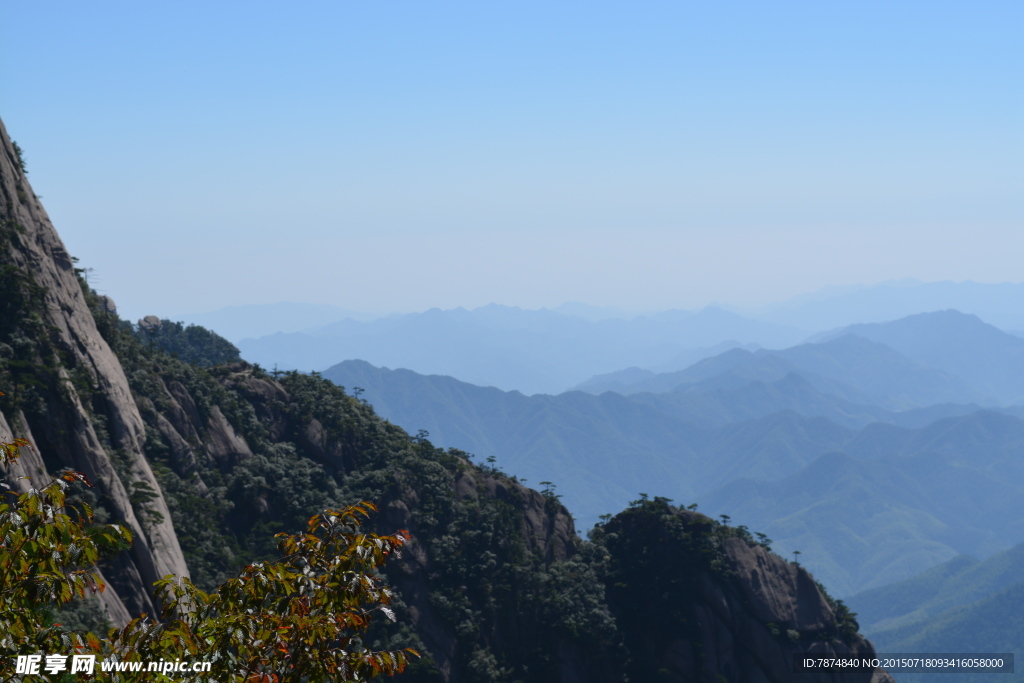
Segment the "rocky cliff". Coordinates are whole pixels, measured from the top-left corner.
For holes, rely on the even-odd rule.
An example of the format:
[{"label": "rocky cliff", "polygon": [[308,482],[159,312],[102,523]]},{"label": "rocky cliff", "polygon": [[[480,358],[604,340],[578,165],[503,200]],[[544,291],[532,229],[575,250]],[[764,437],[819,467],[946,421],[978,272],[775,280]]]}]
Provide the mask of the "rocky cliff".
[{"label": "rocky cliff", "polygon": [[105,561],[107,616],[114,624],[155,607],[147,587],[162,574],[187,574],[208,590],[252,560],[274,555],[273,533],[297,528],[317,510],[359,500],[375,500],[382,509],[375,522],[381,529],[410,528],[414,539],[405,558],[387,569],[400,595],[398,629],[376,628],[370,635],[376,647],[414,646],[429,654],[401,678],[407,681],[488,682],[737,681],[885,681],[884,672],[800,678],[791,672],[793,652],[871,652],[851,617],[825,595],[805,571],[767,552],[745,533],[660,501],[641,501],[597,528],[590,543],[577,537],[571,517],[552,491],[536,492],[495,468],[475,466],[467,453],[435,448],[423,434],[413,437],[377,417],[370,406],[317,376],[270,373],[236,360],[217,335],[151,318],[136,326],[120,320],[111,301],[87,289],[25,177],[5,131],[0,126],[0,392],[0,438],[27,437],[37,448],[4,476],[13,487],[38,483],[63,466],[84,471],[96,486],[87,495],[102,518],[131,526],[136,540],[130,552]]},{"label": "rocky cliff", "polygon": [[[12,434],[29,438],[41,454],[24,463],[21,474],[29,479],[14,479],[15,487],[38,483],[44,469],[71,468],[84,472],[94,484],[113,515],[131,529],[135,538],[129,558],[120,564],[126,580],[141,588],[168,573],[189,573],[163,496],[144,453],[145,437],[143,423],[120,362],[99,333],[75,273],[74,264],[30,186],[5,129],[0,122],[0,245],[2,274],[0,284],[0,358],[4,364],[1,381],[8,398],[0,408],[0,438]],[[131,610],[152,612],[154,607],[146,590],[139,590],[134,596],[123,596]],[[135,490],[153,491],[148,514],[141,513],[130,499]],[[108,601],[118,620],[127,616],[115,601]],[[123,464],[120,477],[111,462],[115,452]]]}]

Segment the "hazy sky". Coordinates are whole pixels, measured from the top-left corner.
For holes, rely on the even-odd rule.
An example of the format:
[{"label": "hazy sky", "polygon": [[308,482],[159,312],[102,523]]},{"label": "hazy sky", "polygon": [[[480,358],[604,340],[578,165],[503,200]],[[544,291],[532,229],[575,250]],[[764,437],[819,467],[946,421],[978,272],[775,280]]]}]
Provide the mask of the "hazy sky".
[{"label": "hazy sky", "polygon": [[1020,282],[1024,277],[1024,2],[965,2],[598,2],[177,2],[0,2],[0,116],[25,152],[32,183],[69,248],[128,317],[209,311],[226,305],[294,300],[377,312],[500,303],[534,308],[573,300],[638,309],[761,303],[822,287],[903,278]]}]

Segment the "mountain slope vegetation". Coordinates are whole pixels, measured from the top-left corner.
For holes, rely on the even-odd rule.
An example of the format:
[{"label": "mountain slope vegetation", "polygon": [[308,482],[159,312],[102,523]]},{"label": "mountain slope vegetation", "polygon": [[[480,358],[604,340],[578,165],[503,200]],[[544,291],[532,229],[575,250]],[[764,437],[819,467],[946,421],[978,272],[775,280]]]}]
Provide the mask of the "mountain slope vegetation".
[{"label": "mountain slope vegetation", "polygon": [[981,561],[967,555],[961,555],[908,579],[860,593],[850,598],[849,602],[857,612],[860,622],[866,630],[874,632],[909,631],[906,627],[916,624],[919,628],[935,620],[944,612],[988,598],[1024,580],[1024,544],[1018,544],[1012,548],[995,554]]},{"label": "mountain slope vegetation", "polygon": [[[1019,608],[1024,602],[1024,580],[975,602],[948,610],[928,619],[902,627],[877,632],[875,636],[884,652],[918,652],[992,654],[1019,654],[1024,648],[1024,612]],[[980,683],[991,680],[999,674],[953,674],[956,683]],[[935,678],[919,674],[900,674],[900,682],[924,683]],[[1015,673],[1008,680],[1019,679],[1019,664],[1015,664]]]}]

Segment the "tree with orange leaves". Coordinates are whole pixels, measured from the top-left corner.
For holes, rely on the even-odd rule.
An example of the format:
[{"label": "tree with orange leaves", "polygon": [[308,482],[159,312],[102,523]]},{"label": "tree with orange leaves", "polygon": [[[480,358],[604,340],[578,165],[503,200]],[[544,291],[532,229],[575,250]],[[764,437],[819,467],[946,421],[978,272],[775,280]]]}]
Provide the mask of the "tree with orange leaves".
[{"label": "tree with orange leaves", "polygon": [[[144,614],[103,638],[90,633],[67,633],[57,624],[47,624],[46,609],[104,589],[94,565],[104,548],[124,548],[132,541],[129,531],[117,525],[91,525],[92,512],[84,503],[66,507],[65,493],[72,482],[88,483],[83,474],[67,471],[41,490],[32,489],[18,496],[7,491],[0,502],[0,674],[7,674],[17,655],[48,654],[91,654],[121,662],[190,660],[212,662],[211,672],[199,674],[147,674],[147,680],[282,683],[292,681],[355,681],[403,672],[415,650],[371,651],[360,640],[376,611],[393,621],[392,594],[377,571],[389,558],[398,556],[409,535],[404,530],[387,537],[361,531],[361,523],[376,506],[366,502],[312,516],[303,534],[278,534],[281,559],[253,564],[209,594],[199,589],[186,578],[167,576],[156,587],[164,608],[159,622]],[[3,464],[14,463],[27,442],[0,443]],[[111,672],[110,680],[129,680]]]},{"label": "tree with orange leaves", "polygon": [[[93,513],[84,502],[70,508],[65,505],[65,495],[72,482],[79,481],[89,484],[83,474],[68,470],[40,490],[32,489],[19,495],[5,489],[0,496],[0,658],[7,658],[0,663],[3,668],[17,655],[48,651],[73,650],[77,652],[95,651],[102,645],[94,634],[67,633],[47,620],[47,608],[65,604],[90,592],[102,591],[104,587],[98,577],[95,565],[100,553],[106,549],[118,550],[130,545],[131,535],[127,529],[116,525],[89,526]],[[9,443],[0,443],[0,462],[11,465],[29,444],[21,438]]]},{"label": "tree with orange leaves", "polygon": [[187,579],[170,577],[158,582],[158,594],[165,606],[161,625],[139,618],[112,636],[113,651],[144,660],[184,658],[211,660],[215,674],[209,680],[265,682],[292,681],[354,681],[402,672],[414,650],[371,652],[359,638],[368,629],[373,612],[379,611],[393,622],[395,615],[388,606],[394,595],[375,571],[391,557],[397,556],[408,537],[404,530],[389,537],[360,532],[361,522],[375,506],[366,502],[344,508],[325,511],[309,520],[305,534],[278,534],[281,560],[252,564],[210,594],[198,589]]}]

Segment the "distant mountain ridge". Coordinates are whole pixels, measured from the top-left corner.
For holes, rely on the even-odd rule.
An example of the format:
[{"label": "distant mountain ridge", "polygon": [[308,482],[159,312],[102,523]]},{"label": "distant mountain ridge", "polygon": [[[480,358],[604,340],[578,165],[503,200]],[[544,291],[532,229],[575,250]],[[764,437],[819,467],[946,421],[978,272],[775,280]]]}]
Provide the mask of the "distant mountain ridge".
[{"label": "distant mountain ridge", "polygon": [[264,336],[281,332],[287,333],[303,331],[346,319],[369,320],[383,317],[329,305],[288,302],[278,302],[269,304],[230,306],[212,312],[185,314],[170,317],[173,320],[217,330],[218,334],[236,344],[244,339]]},{"label": "distant mountain ridge", "polygon": [[924,312],[952,309],[977,316],[1003,330],[1024,330],[1024,283],[1005,283],[993,284],[973,282],[922,282],[911,278],[870,285],[847,287],[827,287],[818,291],[798,296],[770,307],[753,316],[764,320],[806,329],[823,330],[840,328],[853,324],[891,321]]},{"label": "distant mountain ridge", "polygon": [[[869,285],[827,287],[758,309],[717,306],[741,316],[810,332],[838,329],[852,324],[885,322],[924,312],[951,309],[975,315],[1003,330],[1019,336],[1024,335],[1024,283],[932,282],[905,279]],[[242,339],[311,330],[347,318],[363,321],[398,315],[393,312],[376,314],[323,304],[278,302],[273,304],[254,304],[228,307],[204,313],[184,313],[170,318],[216,330],[223,336],[236,343]],[[656,314],[608,306],[596,306],[578,302],[569,302],[542,310],[595,322],[613,319],[627,320]],[[655,368],[658,372],[681,369],[677,368]]]},{"label": "distant mountain ridge", "polygon": [[614,391],[625,394],[649,391],[656,393],[669,390],[675,386],[663,387],[671,382],[660,383],[655,387],[636,388],[646,381],[683,370],[706,358],[711,358],[736,348],[753,352],[760,348],[757,344],[742,345],[734,340],[727,340],[710,347],[703,347],[680,352],[664,363],[647,368],[631,367],[613,372],[596,375],[589,379],[568,389],[570,391],[584,391],[588,393],[599,394],[605,391]]},{"label": "distant mountain ridge", "polygon": [[884,344],[931,367],[957,376],[1005,404],[1024,402],[1024,339],[1003,331],[973,315],[952,310],[914,315],[886,323],[864,324],[853,325],[825,336],[827,338],[845,334],[852,334]]},{"label": "distant mountain ridge", "polygon": [[411,368],[420,373],[452,376],[475,385],[522,391],[527,394],[557,394],[594,375],[634,365],[645,366],[672,363],[682,353],[736,339],[736,343],[784,347],[801,341],[808,332],[792,328],[753,320],[719,309],[707,308],[699,312],[671,311],[628,319],[589,320],[548,310],[532,311],[490,304],[476,309],[434,310],[365,322],[343,320],[306,333],[278,334],[237,343],[243,357],[264,366],[306,371],[327,369],[341,360],[358,358],[380,366]]},{"label": "distant mountain ridge", "polygon": [[700,361],[682,371],[657,374],[638,371],[608,375],[604,382],[595,377],[581,385],[591,394],[610,390],[629,395],[645,392],[658,393],[688,391],[707,391],[713,388],[734,388],[756,380],[771,382],[792,373],[800,374],[817,389],[848,401],[895,410],[929,406],[938,403],[971,403],[994,404],[995,400],[955,375],[931,368],[884,345],[850,333],[826,341],[775,351],[762,349],[752,352],[737,348]]}]

